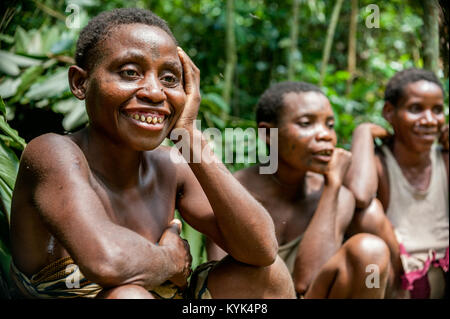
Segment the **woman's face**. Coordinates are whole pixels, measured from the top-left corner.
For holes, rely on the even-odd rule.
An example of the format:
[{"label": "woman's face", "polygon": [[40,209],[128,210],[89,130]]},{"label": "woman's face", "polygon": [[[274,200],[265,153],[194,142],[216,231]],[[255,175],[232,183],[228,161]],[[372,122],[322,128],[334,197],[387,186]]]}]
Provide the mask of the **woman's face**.
[{"label": "woman's face", "polygon": [[283,96],[284,105],[279,118],[278,131],[279,129],[279,158],[294,168],[322,173],[326,171],[329,162],[330,162],[337,140],[336,134],[334,130],[334,113],[328,100],[322,93],[311,91],[297,93],[293,91]]},{"label": "woman's face", "polygon": [[392,107],[386,116],[387,119],[393,127],[395,134],[395,139],[405,145],[410,149],[419,152],[428,151],[439,136],[442,127],[445,123],[443,96],[441,88],[434,83],[424,80],[410,83],[404,88],[404,96],[398,103],[397,107]]},{"label": "woman's face", "polygon": [[104,133],[118,143],[123,144],[135,150],[151,150],[158,146],[170,132],[184,107],[186,96],[183,86],[183,72],[176,45],[170,36],[160,28],[141,24],[129,24],[112,27],[107,38],[100,43],[98,49],[100,56],[95,66],[88,73],[86,92],[86,105],[91,127]]}]

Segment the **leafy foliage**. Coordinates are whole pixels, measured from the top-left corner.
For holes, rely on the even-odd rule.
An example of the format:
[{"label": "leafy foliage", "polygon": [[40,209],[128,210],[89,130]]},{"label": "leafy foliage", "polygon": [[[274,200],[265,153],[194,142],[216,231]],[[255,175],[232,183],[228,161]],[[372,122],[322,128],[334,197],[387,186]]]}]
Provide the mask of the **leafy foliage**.
[{"label": "leafy foliage", "polygon": [[10,212],[12,194],[14,187],[19,164],[19,161],[13,149],[20,151],[24,150],[25,144],[24,140],[20,137],[16,131],[9,126],[5,119],[5,113],[6,109],[3,101],[0,97],[0,277],[7,278],[6,281],[9,282],[9,266],[11,257],[10,248],[9,230]]}]

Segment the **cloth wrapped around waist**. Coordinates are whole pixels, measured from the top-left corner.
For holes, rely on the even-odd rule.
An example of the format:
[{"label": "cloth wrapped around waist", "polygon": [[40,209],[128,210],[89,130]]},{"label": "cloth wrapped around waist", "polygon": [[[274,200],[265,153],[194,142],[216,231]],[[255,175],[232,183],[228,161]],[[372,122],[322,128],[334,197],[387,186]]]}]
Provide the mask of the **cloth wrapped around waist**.
[{"label": "cloth wrapped around waist", "polygon": [[[73,298],[78,297],[91,298],[95,298],[102,289],[99,285],[87,280],[70,256],[58,260],[45,267],[37,273],[29,278],[16,268],[12,261],[10,267],[11,277],[21,295],[26,298]],[[164,299],[181,299],[184,297],[183,292],[171,282],[167,281],[150,292],[157,298]],[[193,287],[188,291],[197,291],[197,298],[202,299],[212,298],[206,288],[206,277],[214,264],[208,264],[209,268],[205,265],[193,274],[203,280],[196,280],[196,284],[199,288]],[[202,291],[198,295],[198,290]]]},{"label": "cloth wrapped around waist", "polygon": [[297,255],[298,249],[298,247],[303,237],[303,234],[291,241],[283,245],[279,246],[278,253],[280,257],[285,263],[292,277],[292,275],[294,270],[295,260]]}]

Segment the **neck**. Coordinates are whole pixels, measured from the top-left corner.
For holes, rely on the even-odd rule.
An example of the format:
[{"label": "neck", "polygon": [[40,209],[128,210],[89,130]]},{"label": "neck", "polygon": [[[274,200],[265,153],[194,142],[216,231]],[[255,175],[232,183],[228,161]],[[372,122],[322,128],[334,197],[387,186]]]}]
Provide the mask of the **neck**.
[{"label": "neck", "polygon": [[91,169],[108,187],[122,190],[133,187],[139,184],[140,171],[143,167],[143,152],[133,150],[124,146],[124,145],[112,140],[103,133],[88,126],[82,133],[83,139],[83,147]]},{"label": "neck", "polygon": [[305,193],[305,189],[306,171],[299,171],[298,169],[291,166],[279,159],[278,168],[275,174],[270,175],[271,179],[277,184],[278,184],[280,192],[289,197],[296,197],[300,196]]},{"label": "neck", "polygon": [[412,149],[406,145],[396,140],[394,140],[392,147],[392,151],[394,156],[401,167],[410,168],[420,168],[425,167],[430,165],[431,161],[430,155],[431,149],[426,152],[418,152]]}]

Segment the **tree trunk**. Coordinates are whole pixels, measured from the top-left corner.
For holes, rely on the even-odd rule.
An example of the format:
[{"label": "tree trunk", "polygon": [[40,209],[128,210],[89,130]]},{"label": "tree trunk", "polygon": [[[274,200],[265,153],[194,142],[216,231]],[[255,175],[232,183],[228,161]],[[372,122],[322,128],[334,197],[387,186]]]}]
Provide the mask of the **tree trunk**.
[{"label": "tree trunk", "polygon": [[329,58],[335,30],[338,20],[339,15],[343,0],[337,0],[335,3],[332,14],[330,23],[327,31],[326,40],[325,46],[323,52],[319,85],[322,86],[324,79]]},{"label": "tree trunk", "polygon": [[423,46],[424,68],[432,71],[435,73],[437,73],[439,69],[439,21],[438,23],[439,15],[439,9],[438,4],[436,0],[425,0],[423,3],[424,14],[423,19],[424,23],[423,36]]},{"label": "tree trunk", "polygon": [[[226,10],[226,63],[224,79],[223,98],[225,102],[229,105],[231,101],[233,81],[235,68],[237,57],[235,40],[234,25],[234,0],[227,0],[226,5],[227,5]],[[236,109],[234,114],[237,114]]]},{"label": "tree trunk", "polygon": [[351,9],[350,28],[349,32],[348,53],[348,66],[349,78],[347,82],[347,90],[346,92],[348,96],[351,91],[352,83],[355,76],[356,66],[356,50],[357,30],[358,8],[358,0],[351,0]]},{"label": "tree trunk", "polygon": [[292,0],[292,20],[290,34],[290,43],[288,59],[288,80],[294,80],[295,72],[295,64],[298,51],[297,45],[298,31],[298,18],[299,4],[300,0]]},{"label": "tree trunk", "polygon": [[447,5],[445,0],[439,0],[440,10],[440,23],[439,27],[440,31],[440,50],[441,54],[440,55],[443,62],[444,77],[447,78],[449,77],[449,14]]}]

